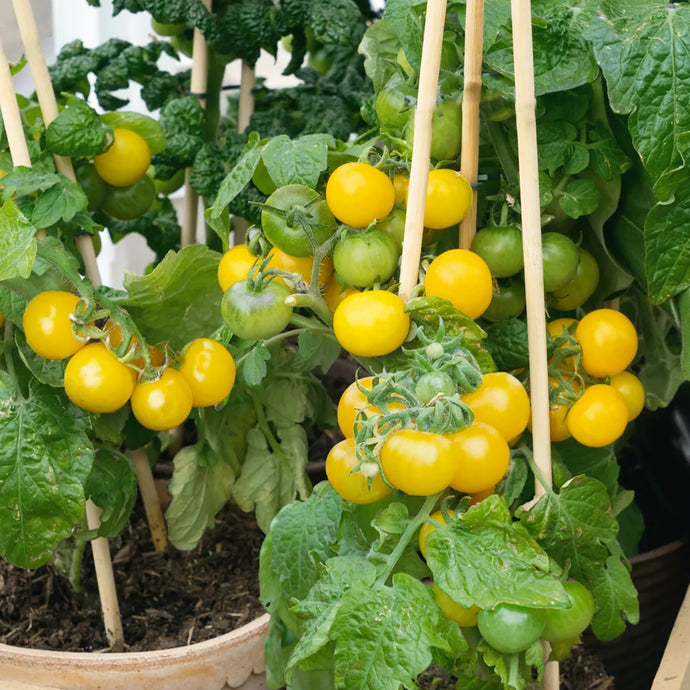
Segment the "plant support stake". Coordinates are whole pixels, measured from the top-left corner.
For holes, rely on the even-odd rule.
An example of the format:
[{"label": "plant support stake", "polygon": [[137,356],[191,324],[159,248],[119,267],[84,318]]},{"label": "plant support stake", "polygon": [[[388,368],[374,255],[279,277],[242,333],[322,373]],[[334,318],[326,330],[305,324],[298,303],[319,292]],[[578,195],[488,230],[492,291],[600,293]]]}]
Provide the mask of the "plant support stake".
[{"label": "plant support stake", "polygon": [[[511,7],[514,50],[516,110],[521,207],[530,377],[530,388],[534,461],[549,487],[552,483],[552,474],[549,423],[549,392],[542,254],[538,170],[538,159],[531,17],[531,4],[529,0],[511,0]],[[547,690],[559,690],[559,666],[557,662],[549,662],[545,666],[543,687]],[[539,481],[535,479],[535,496],[540,496],[546,491]],[[550,646],[544,643],[545,656],[550,652]]]},{"label": "plant support stake", "polygon": [[406,217],[401,262],[399,296],[405,301],[409,300],[418,281],[424,222],[424,215],[431,149],[432,121],[436,100],[447,0],[429,0],[426,13],[420,71],[417,107],[415,113],[413,147]]},{"label": "plant support stake", "polygon": [[[483,40],[484,0],[468,0],[466,7],[463,99],[462,104],[462,129],[461,172],[471,185],[476,185],[478,173],[479,139],[479,109],[481,100]],[[477,213],[477,193],[474,189],[472,206],[469,213],[461,222],[459,244],[460,248],[469,249],[476,231]]]}]

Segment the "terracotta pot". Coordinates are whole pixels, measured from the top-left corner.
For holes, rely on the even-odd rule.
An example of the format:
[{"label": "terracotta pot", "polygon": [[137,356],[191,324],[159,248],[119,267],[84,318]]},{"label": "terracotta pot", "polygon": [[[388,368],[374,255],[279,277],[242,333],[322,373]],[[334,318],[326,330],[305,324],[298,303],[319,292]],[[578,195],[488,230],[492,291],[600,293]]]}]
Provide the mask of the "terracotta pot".
[{"label": "terracotta pot", "polygon": [[0,644],[0,690],[221,690],[240,688],[244,690],[266,690],[263,656],[264,639],[268,628],[269,615],[265,615],[234,631],[213,639],[183,647],[163,650],[132,653],[72,653],[27,649]]},{"label": "terracotta pot", "polygon": [[614,640],[602,643],[590,635],[584,635],[584,641],[587,646],[597,650],[608,673],[616,677],[616,686],[628,690],[649,690],[662,658],[670,634],[690,582],[690,542],[686,539],[679,539],[663,546],[635,556],[630,559],[632,567],[631,576],[638,593],[640,605],[640,622],[634,626],[629,626],[623,634]]}]

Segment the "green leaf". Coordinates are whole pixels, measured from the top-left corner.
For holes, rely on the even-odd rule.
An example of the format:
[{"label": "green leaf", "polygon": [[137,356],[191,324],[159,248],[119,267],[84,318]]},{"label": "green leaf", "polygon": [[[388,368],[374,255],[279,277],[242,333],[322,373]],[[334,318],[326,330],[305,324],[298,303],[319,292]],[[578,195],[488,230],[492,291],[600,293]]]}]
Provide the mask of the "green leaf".
[{"label": "green leaf", "polygon": [[293,140],[286,136],[280,136],[270,139],[264,148],[261,157],[268,171],[272,181],[279,187],[290,184],[302,184],[312,188],[316,188],[321,174],[327,167],[328,148],[335,145],[335,140],[330,134],[309,134]]},{"label": "green leaf", "polygon": [[45,192],[60,181],[60,177],[57,173],[51,172],[43,172],[34,168],[22,167],[16,167],[9,171],[2,179],[2,198],[4,202],[14,197],[19,197],[32,194],[38,191]]},{"label": "green leaf", "polygon": [[601,482],[606,488],[609,497],[613,499],[618,490],[618,480],[620,469],[612,446],[607,446],[600,448],[590,448],[571,439],[552,445],[553,461],[564,463],[571,476],[585,475]]},{"label": "green leaf", "polygon": [[420,67],[422,47],[423,25],[422,17],[411,7],[409,0],[388,0],[385,5],[384,18],[391,23],[403,48],[406,58],[417,74]]},{"label": "green leaf", "polygon": [[34,205],[31,221],[35,227],[46,228],[62,221],[67,222],[71,221],[78,213],[86,211],[88,204],[88,200],[85,193],[79,185],[65,177],[61,176],[59,182],[41,194]]},{"label": "green leaf", "polygon": [[247,435],[247,449],[242,471],[233,488],[233,498],[244,511],[254,511],[259,527],[266,533],[271,522],[280,509],[298,497],[304,499],[310,493],[305,474],[305,469],[308,456],[308,446],[306,432],[299,424],[283,424],[274,430],[263,430],[258,426],[250,430]]},{"label": "green leaf", "polygon": [[544,653],[541,641],[536,641],[521,654],[503,654],[494,649],[482,639],[478,645],[484,662],[491,667],[501,680],[501,687],[505,690],[522,690],[527,687],[527,679],[533,677],[532,667],[537,671],[538,680],[542,677],[544,662]]},{"label": "green leaf", "polygon": [[224,179],[220,186],[214,203],[210,210],[210,217],[214,219],[218,218],[232,201],[244,188],[251,180],[260,159],[263,148],[260,144],[259,134],[252,132],[249,137],[246,147],[230,172]]},{"label": "green leaf", "polygon": [[271,600],[265,598],[264,592],[270,591],[270,581],[277,577],[283,591],[282,596],[285,600],[304,599],[318,578],[316,563],[324,563],[332,554],[332,545],[336,540],[342,512],[342,500],[326,481],[317,486],[309,499],[291,503],[282,509],[273,522],[262,549],[261,593],[264,605],[270,604]]},{"label": "green leaf", "polygon": [[39,382],[54,388],[64,388],[64,370],[67,362],[60,360],[48,360],[36,354],[31,347],[27,345],[23,332],[19,330],[15,330],[15,343],[19,354],[25,366]]},{"label": "green leaf", "polygon": [[492,495],[449,523],[432,531],[428,536],[425,543],[427,562],[439,587],[461,605],[467,607],[475,604],[480,608],[490,608],[501,602],[536,608],[555,608],[567,601],[563,588],[553,571],[554,567],[548,556],[523,525],[514,521],[503,500],[498,496]]},{"label": "green leaf", "polygon": [[363,557],[335,557],[326,562],[317,582],[311,589],[307,597],[291,610],[301,619],[302,632],[291,654],[286,666],[286,680],[290,683],[293,668],[297,666],[329,644],[329,636],[333,622],[342,604],[344,594],[353,586],[360,585],[367,587],[374,585],[376,578],[376,568]]},{"label": "green leaf", "polygon": [[37,249],[35,235],[36,229],[23,215],[13,201],[6,201],[0,208],[0,280],[5,280],[17,277],[26,279],[30,276]]},{"label": "green leaf", "polygon": [[67,401],[66,397],[36,383],[30,385],[30,397],[22,398],[7,374],[0,372],[0,523],[4,526],[0,532],[0,553],[9,561],[22,568],[34,568],[48,561],[56,544],[69,535],[76,524],[83,520],[85,503],[84,486],[91,470],[94,452],[87,434],[87,416]]},{"label": "green leaf", "polygon": [[618,525],[612,512],[608,493],[605,486],[598,480],[579,474],[562,486],[559,494],[549,492],[541,497],[529,511],[520,508],[516,514],[529,532],[549,554],[557,562],[574,578],[588,585],[595,579],[608,556],[608,544],[614,540],[618,532]]},{"label": "green leaf", "polygon": [[85,101],[75,97],[70,104],[60,112],[56,118],[49,124],[46,133],[46,146],[51,153],[61,156],[70,157],[82,157],[91,158],[105,151],[111,128],[103,126],[98,115]]},{"label": "green leaf", "polygon": [[329,335],[317,334],[310,332],[304,332],[299,334],[298,339],[298,354],[294,361],[297,368],[302,371],[312,371],[318,367],[324,372],[328,372],[333,364],[336,362],[341,353],[341,347],[335,338]]},{"label": "green leaf", "polygon": [[186,447],[179,451],[173,461],[174,466],[173,475],[168,487],[173,499],[165,514],[170,542],[178,549],[191,549],[196,546],[206,530],[214,525],[215,516],[231,497],[234,475],[232,467],[228,462],[216,461],[215,455],[211,458],[205,457],[211,452],[209,447],[202,443],[195,446]]},{"label": "green leaf", "polygon": [[525,321],[515,318],[509,318],[487,326],[485,345],[500,371],[511,371],[529,367],[529,357],[527,335],[527,326]]},{"label": "green leaf", "polygon": [[593,633],[601,640],[609,640],[617,637],[625,631],[626,621],[635,624],[639,622],[639,604],[636,591],[631,579],[629,569],[619,556],[614,554],[607,559],[606,565],[593,585],[592,592],[595,602],[595,612],[591,623]]},{"label": "green leaf", "polygon": [[107,449],[97,451],[91,473],[86,483],[86,491],[95,504],[102,509],[98,536],[109,538],[114,538],[120,535],[131,518],[131,513],[138,495],[136,475],[132,463],[128,458],[116,453],[112,453]]},{"label": "green leaf", "polygon": [[397,54],[400,49],[400,43],[395,32],[395,28],[393,24],[385,19],[380,19],[368,28],[358,48],[359,53],[365,55],[364,68],[372,83],[377,93],[398,70],[396,63]]},{"label": "green leaf", "polygon": [[332,624],[330,636],[335,643],[335,683],[337,690],[350,690],[354,688],[367,688],[371,690],[397,690],[401,687],[414,687],[417,676],[432,663],[432,648],[437,648],[451,655],[456,655],[467,648],[458,627],[447,620],[435,602],[431,588],[406,574],[398,574],[393,577],[392,586],[356,584],[344,593],[341,605]]},{"label": "green leaf", "polygon": [[601,201],[601,194],[593,180],[586,179],[577,179],[568,183],[566,189],[559,198],[559,205],[566,215],[572,218],[579,218],[580,216],[587,215],[595,211]]},{"label": "green leaf", "polygon": [[340,45],[349,45],[353,38],[352,34],[353,28],[359,23],[361,16],[360,11],[354,0],[320,0],[317,2],[313,2],[309,25],[313,30],[316,40],[322,43]]},{"label": "green leaf", "polygon": [[130,129],[138,134],[147,142],[152,154],[157,154],[163,151],[166,146],[166,138],[159,122],[152,117],[144,114],[132,111],[104,112],[100,117],[101,121],[113,129],[120,128]]},{"label": "green leaf", "polygon": [[192,339],[208,335],[223,325],[220,310],[221,291],[217,279],[217,267],[221,256],[203,245],[195,244],[186,247],[177,252],[169,252],[150,274],[140,277],[127,272],[123,282],[128,295],[121,303],[130,313],[149,342],[156,343],[167,341],[174,348],[180,349]]},{"label": "green leaf", "polygon": [[267,363],[271,358],[271,352],[263,341],[259,341],[244,357],[241,368],[242,376],[247,385],[254,387],[258,386],[264,379],[267,374]]}]

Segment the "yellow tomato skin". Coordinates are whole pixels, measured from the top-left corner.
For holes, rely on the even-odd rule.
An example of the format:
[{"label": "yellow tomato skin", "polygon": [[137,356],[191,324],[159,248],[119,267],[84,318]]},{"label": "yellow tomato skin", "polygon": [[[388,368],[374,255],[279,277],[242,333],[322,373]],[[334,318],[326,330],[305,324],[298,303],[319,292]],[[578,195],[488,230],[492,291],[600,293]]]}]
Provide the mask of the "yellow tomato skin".
[{"label": "yellow tomato skin", "polygon": [[624,371],[611,377],[609,383],[615,389],[622,395],[627,405],[629,414],[628,420],[631,421],[638,417],[644,408],[646,396],[644,386],[638,377],[628,371]]},{"label": "yellow tomato skin", "polygon": [[472,319],[476,319],[483,314],[489,306],[493,297],[493,280],[486,262],[476,254],[468,250],[460,249],[451,249],[440,254],[432,261],[427,270],[425,278],[425,292],[427,296],[440,297],[447,299],[460,311]]},{"label": "yellow tomato skin", "polygon": [[[419,548],[422,556],[426,558],[426,549],[425,545],[426,539],[430,532],[438,528],[429,522],[424,522],[420,530],[418,537]],[[430,515],[430,519],[441,524],[446,524],[446,520],[442,511],[438,510]],[[453,510],[448,511],[449,516],[453,516],[454,512]]]},{"label": "yellow tomato skin", "polygon": [[219,342],[206,338],[197,338],[190,343],[184,351],[183,358],[179,371],[186,380],[191,389],[193,398],[192,403],[193,407],[207,407],[215,405],[225,399],[230,393],[234,385],[236,374],[235,362],[230,352]]},{"label": "yellow tomato skin", "polygon": [[456,623],[462,627],[472,627],[477,625],[477,621],[479,609],[475,604],[468,608],[462,606],[456,602],[433,583],[432,588],[434,592],[436,602],[442,610],[446,618]]},{"label": "yellow tomato skin", "polygon": [[596,384],[585,389],[582,395],[571,407],[567,417],[568,428],[574,439],[583,445],[590,447],[602,447],[610,444],[617,440],[623,434],[628,422],[629,411],[623,396],[611,386],[604,384]]},{"label": "yellow tomato skin", "polygon": [[121,363],[105,344],[98,342],[84,346],[70,358],[65,369],[64,384],[66,394],[76,406],[94,413],[111,413],[120,409],[129,400],[135,385],[135,375],[132,369]]},{"label": "yellow tomato skin", "polygon": [[86,344],[76,338],[74,334],[70,317],[75,311],[80,298],[75,294],[63,291],[43,291],[30,300],[23,314],[22,323],[25,336],[28,344],[39,356],[51,360],[60,360],[71,356]]},{"label": "yellow tomato skin", "polygon": [[160,431],[169,430],[181,424],[188,416],[192,408],[193,396],[191,388],[184,377],[179,371],[168,367],[163,372],[159,379],[155,381],[138,383],[135,387],[131,397],[132,412],[141,425],[151,430]]},{"label": "yellow tomato skin", "polygon": [[113,132],[113,142],[109,149],[102,154],[95,156],[94,163],[97,173],[107,183],[116,187],[124,187],[132,185],[143,178],[151,163],[151,151],[146,141],[137,133],[132,130],[124,128],[116,128]]},{"label": "yellow tomato skin", "polygon": [[441,229],[450,227],[462,221],[472,207],[473,201],[473,191],[467,179],[458,172],[450,169],[436,169],[430,171],[427,185],[424,218],[424,227],[432,229]]},{"label": "yellow tomato skin", "polygon": [[489,425],[482,422],[476,421],[466,429],[451,434],[456,464],[454,473],[449,485],[457,491],[472,494],[485,491],[495,486],[504,476],[510,461],[510,450],[506,439],[495,429]]},{"label": "yellow tomato skin", "polygon": [[[314,256],[302,257],[294,257],[274,247],[269,254],[269,259],[268,268],[273,268],[287,272],[298,274],[307,285],[311,283],[314,260]],[[332,259],[328,256],[321,264],[319,268],[318,278],[320,287],[324,286],[334,271]],[[284,283],[284,281],[281,276],[276,279]]]},{"label": "yellow tomato skin", "polygon": [[217,273],[218,281],[221,288],[224,292],[232,285],[236,282],[246,279],[257,258],[251,254],[245,244],[239,244],[232,247],[224,253],[218,266]]},{"label": "yellow tomato skin", "polygon": [[[356,431],[355,421],[360,410],[364,410],[367,418],[382,414],[382,410],[375,406],[370,404],[360,387],[367,391],[371,391],[374,377],[370,376],[358,379],[348,386],[340,397],[337,408],[337,418],[339,427],[346,438],[353,438]],[[403,403],[391,403],[388,407],[390,411],[405,409]]]},{"label": "yellow tomato skin", "polygon": [[384,498],[392,493],[393,489],[384,482],[380,474],[375,474],[370,483],[367,477],[354,468],[360,463],[356,456],[355,439],[349,438],[339,442],[330,451],[326,460],[326,473],[329,481],[338,494],[344,499],[356,504],[369,504]]},{"label": "yellow tomato skin", "polygon": [[506,372],[494,372],[483,375],[481,384],[475,391],[463,394],[461,398],[473,411],[475,421],[483,422],[493,427],[502,434],[506,441],[510,441],[521,434],[527,426],[530,414],[530,403],[528,394],[518,379]]},{"label": "yellow tomato skin", "polygon": [[350,287],[342,287],[338,282],[333,273],[326,281],[323,288],[323,299],[330,308],[333,313],[342,301],[350,295],[359,292],[357,289]]}]

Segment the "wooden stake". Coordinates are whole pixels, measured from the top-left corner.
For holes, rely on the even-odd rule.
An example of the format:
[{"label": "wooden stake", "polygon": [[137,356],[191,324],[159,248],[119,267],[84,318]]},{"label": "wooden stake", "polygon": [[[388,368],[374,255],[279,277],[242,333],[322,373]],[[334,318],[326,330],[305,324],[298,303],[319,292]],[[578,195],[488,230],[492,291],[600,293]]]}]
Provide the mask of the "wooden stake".
[{"label": "wooden stake", "polygon": [[254,89],[256,84],[255,70],[246,62],[242,60],[241,69],[241,75],[238,105],[238,132],[242,133],[247,129],[252,114],[253,114],[255,107]]},{"label": "wooden stake", "polygon": [[[207,91],[208,79],[208,46],[202,32],[195,27],[194,32],[190,89],[193,94],[197,94],[201,105],[205,108],[206,100],[204,95]],[[187,168],[185,175],[185,198],[184,215],[181,234],[181,247],[196,243],[197,222],[198,214],[198,196],[190,184],[191,168]],[[210,12],[212,4],[212,0],[203,0],[204,5]]]},{"label": "wooden stake", "polygon": [[134,450],[131,454],[144,507],[155,550],[160,552],[166,550],[168,545],[166,525],[158,492],[153,477],[146,450],[139,448]]},{"label": "wooden stake", "polygon": [[[479,109],[481,100],[483,39],[484,0],[468,0],[466,7],[463,96],[462,109],[462,130],[461,173],[472,185],[476,185],[478,173],[479,139]],[[465,249],[469,249],[473,238],[476,233],[477,213],[477,194],[474,190],[472,208],[460,225],[459,247]]]},{"label": "wooden stake", "polygon": [[[91,541],[107,639],[112,649],[117,652],[123,648],[124,638],[108,543],[105,538],[98,538]],[[29,157],[8,62],[3,48],[0,43],[0,92],[3,120],[6,125],[7,134],[14,165],[24,165],[31,168],[31,162]],[[90,500],[86,501],[86,516],[89,529],[98,529],[100,522],[100,509]],[[35,30],[35,21],[31,12],[27,15],[23,0],[18,3],[23,13],[16,16],[21,30],[28,20]],[[32,33],[29,26],[27,34],[33,51],[37,43],[31,41]],[[29,59],[29,49],[25,44],[25,50]],[[93,253],[93,246],[89,237],[89,244]]]},{"label": "wooden stake", "polygon": [[429,168],[432,130],[432,121],[436,100],[446,8],[447,4],[446,0],[429,0],[427,6],[423,42],[418,93],[414,124],[413,153],[412,157],[404,235],[401,262],[399,296],[406,301],[410,298],[418,280],[424,222],[424,215]]},{"label": "wooden stake", "polygon": [[[531,4],[529,0],[511,0],[512,28],[514,47],[516,108],[524,264],[529,356],[533,449],[535,464],[549,487],[552,483],[552,474],[549,426],[549,392],[546,343],[546,334],[538,173],[538,156],[536,126],[531,15]],[[543,687],[547,690],[559,690],[558,662],[549,662],[545,669]],[[541,483],[535,479],[535,496],[541,495],[546,491]]]}]

